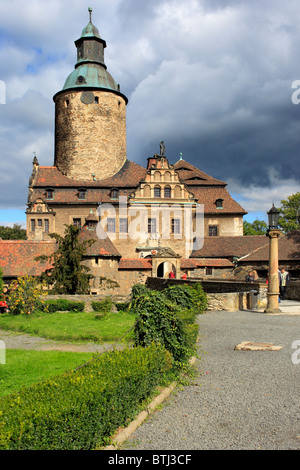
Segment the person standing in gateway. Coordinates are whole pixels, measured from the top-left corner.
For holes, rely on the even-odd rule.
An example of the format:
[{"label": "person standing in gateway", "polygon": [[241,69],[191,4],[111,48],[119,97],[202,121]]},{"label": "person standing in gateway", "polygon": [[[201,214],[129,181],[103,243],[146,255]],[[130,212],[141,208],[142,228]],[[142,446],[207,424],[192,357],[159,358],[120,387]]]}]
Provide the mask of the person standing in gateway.
[{"label": "person standing in gateway", "polygon": [[290,278],[289,274],[284,268],[281,269],[280,282],[280,296],[282,300],[284,300],[286,295],[286,290],[288,286]]}]

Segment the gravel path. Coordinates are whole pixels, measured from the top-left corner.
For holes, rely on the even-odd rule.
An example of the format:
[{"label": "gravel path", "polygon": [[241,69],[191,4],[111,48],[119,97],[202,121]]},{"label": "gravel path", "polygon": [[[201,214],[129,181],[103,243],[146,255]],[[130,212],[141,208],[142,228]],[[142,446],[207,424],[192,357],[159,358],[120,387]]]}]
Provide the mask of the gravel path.
[{"label": "gravel path", "polygon": [[[123,446],[123,449],[146,450],[279,450],[300,449],[300,364],[292,363],[292,354],[297,351],[291,347],[293,342],[300,339],[300,315],[268,315],[258,312],[211,312],[199,316],[200,333],[199,354],[201,358],[196,363],[198,374],[191,385],[179,389],[165,402],[163,408],[155,413],[136,430]],[[243,341],[267,342],[283,346],[279,351],[242,351],[233,349]]]},{"label": "gravel path", "polygon": [[[4,342],[6,349],[27,349],[45,351],[49,351],[53,350],[60,351],[83,352],[104,352],[109,349],[112,345],[109,343],[98,344],[96,343],[86,343],[82,344],[74,343],[64,343],[60,341],[56,341],[30,335],[25,333],[19,334],[14,332],[8,331],[0,330],[0,340]],[[118,347],[118,344],[113,347]]]}]

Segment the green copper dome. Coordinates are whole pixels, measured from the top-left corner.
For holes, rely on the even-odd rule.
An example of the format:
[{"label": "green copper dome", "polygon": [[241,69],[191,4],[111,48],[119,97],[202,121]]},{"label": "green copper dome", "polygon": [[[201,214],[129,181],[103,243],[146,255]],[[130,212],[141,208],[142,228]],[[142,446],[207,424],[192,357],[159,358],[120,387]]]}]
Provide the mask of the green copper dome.
[{"label": "green copper dome", "polygon": [[119,86],[105,68],[94,64],[90,64],[86,63],[88,64],[83,64],[77,67],[67,78],[64,85],[63,90],[66,90],[72,88],[84,89],[87,88],[97,88],[106,89],[119,92]]},{"label": "green copper dome", "polygon": [[81,38],[86,37],[96,37],[100,39],[101,39],[98,29],[90,22],[89,22],[87,26],[82,30]]},{"label": "green copper dome", "polygon": [[90,6],[88,9],[90,17],[90,20],[88,24],[82,31],[81,38],[84,37],[96,37],[100,39],[101,39],[99,32],[96,26],[95,27],[92,23],[91,15],[92,13],[92,9]]}]

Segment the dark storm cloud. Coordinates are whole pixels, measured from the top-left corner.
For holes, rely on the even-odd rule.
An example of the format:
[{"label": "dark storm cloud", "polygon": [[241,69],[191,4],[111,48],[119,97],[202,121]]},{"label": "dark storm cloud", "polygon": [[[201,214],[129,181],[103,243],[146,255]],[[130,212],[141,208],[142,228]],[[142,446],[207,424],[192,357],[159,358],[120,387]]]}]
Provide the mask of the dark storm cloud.
[{"label": "dark storm cloud", "polygon": [[[148,157],[158,152],[160,139],[165,141],[168,157],[173,164],[182,152],[184,158],[212,176],[228,182],[247,204],[246,210],[256,210],[258,206],[255,195],[262,194],[268,203],[271,197],[275,201],[287,196],[299,183],[300,131],[300,106],[292,103],[292,82],[300,78],[299,52],[300,36],[300,9],[296,0],[283,3],[278,0],[223,0],[155,0],[146,3],[139,0],[112,0],[93,4],[93,21],[106,41],[105,60],[108,69],[129,99],[127,110],[127,134],[128,158],[144,165]],[[76,59],[75,41],[88,21],[88,1],[70,0],[29,1],[13,0],[8,4],[0,4],[0,58],[2,65],[0,80],[6,80],[7,104],[0,106],[0,132],[2,189],[0,196],[0,207],[19,207],[26,202],[28,179],[30,175],[33,151],[37,153],[40,164],[53,165],[53,131],[54,115],[53,94],[61,89],[67,76],[73,69]]]}]

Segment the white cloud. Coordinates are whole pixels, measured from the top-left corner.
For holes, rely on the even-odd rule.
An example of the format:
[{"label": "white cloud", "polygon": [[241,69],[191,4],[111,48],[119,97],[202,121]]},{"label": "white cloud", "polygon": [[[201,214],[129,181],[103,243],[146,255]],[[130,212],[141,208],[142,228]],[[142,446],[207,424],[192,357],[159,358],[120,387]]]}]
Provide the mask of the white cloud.
[{"label": "white cloud", "polygon": [[[93,5],[93,21],[106,41],[105,62],[113,76],[129,99],[127,113],[128,157],[144,165],[148,156],[158,151],[159,140],[165,140],[168,156],[173,163],[182,151],[185,158],[213,176],[231,183],[249,212],[261,207],[263,201],[279,202],[284,194],[297,187],[300,144],[299,124],[300,108],[291,104],[292,82],[300,77],[298,58],[300,11],[297,0],[282,3],[278,0],[255,0],[241,2],[236,0],[155,0],[148,2],[137,0],[111,0]],[[27,199],[27,182],[31,172],[32,151],[37,152],[40,163],[48,165],[53,163],[53,137],[54,112],[53,95],[61,89],[67,76],[73,69],[76,59],[75,41],[88,21],[88,1],[70,0],[13,0],[0,4],[0,58],[2,67],[0,79],[6,82],[7,105],[0,105],[0,160],[2,179],[1,205],[21,205]],[[13,187],[13,181],[19,181],[18,188]]]}]

